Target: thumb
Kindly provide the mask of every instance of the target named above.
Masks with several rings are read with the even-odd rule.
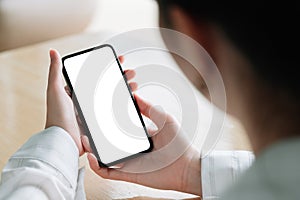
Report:
[[[84,148],[85,152],[90,152],[91,154],[92,151],[89,141],[88,137],[85,135],[81,135],[81,141]]]
[[[88,153],[87,156],[89,163],[90,166],[92,170],[96,172],[100,169],[97,159],[92,153]]]
[[[171,117],[165,112],[161,106],[154,106],[150,103],[138,96],[139,95],[134,94],[134,96],[136,100],[140,110],[142,114],[152,120],[159,130],[163,128],[163,127],[166,122],[171,120]]]
[[[62,71],[62,66],[61,59],[59,53],[55,50],[51,49],[49,52],[51,62],[50,65],[48,81],[48,87],[52,85],[63,86]]]

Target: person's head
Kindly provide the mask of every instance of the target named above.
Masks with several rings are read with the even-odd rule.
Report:
[[[299,23],[298,14],[300,10],[298,5],[292,3],[282,2],[265,3],[260,1],[238,2],[234,1],[206,1],[192,0],[188,1],[178,0],[158,0],[160,11],[160,23],[162,27],[174,29],[188,35],[201,44],[208,52],[216,63],[221,74],[226,88],[228,107],[228,112],[241,119],[245,126],[251,126],[258,121],[272,124],[276,127],[277,120],[287,122],[283,119],[287,117],[289,121],[293,123],[298,121],[300,93],[299,74],[297,59],[299,39],[299,32],[297,27]],[[189,70],[184,66],[180,66],[187,75]],[[259,124],[257,132],[262,132],[261,128]]]

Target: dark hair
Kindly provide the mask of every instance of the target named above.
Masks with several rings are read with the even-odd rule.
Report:
[[[190,15],[193,19],[201,21],[214,23],[221,27],[225,34],[233,43],[250,61],[254,67],[254,72],[271,87],[285,91],[292,96],[299,98],[300,88],[299,81],[298,58],[300,58],[299,43],[299,20],[300,10],[296,0],[294,3],[287,1],[273,1],[269,3],[265,3],[261,1],[216,1],[210,0],[206,1],[196,0],[158,0],[161,10],[167,15],[169,8],[174,5],[181,8]]]

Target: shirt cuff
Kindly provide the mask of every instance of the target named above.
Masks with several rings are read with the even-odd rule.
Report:
[[[55,126],[48,128],[33,136],[11,157],[11,159],[18,158],[27,158],[39,160],[44,162],[48,164],[58,170],[67,180],[72,188],[76,188],[77,184],[78,172],[78,165],[79,151],[75,143],[69,134],[63,129],[59,127]]]
[[[202,159],[201,163],[202,191],[203,195],[203,199],[218,199],[223,192],[235,182],[243,171],[250,167],[254,159],[253,153],[246,151],[212,151],[209,155]]]

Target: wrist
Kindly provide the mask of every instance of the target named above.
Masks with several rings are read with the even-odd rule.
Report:
[[[202,192],[201,175],[201,160],[200,153],[194,149],[192,149],[188,154],[187,164],[184,170],[183,181],[181,191],[184,192],[197,195],[200,196],[202,196]]]

